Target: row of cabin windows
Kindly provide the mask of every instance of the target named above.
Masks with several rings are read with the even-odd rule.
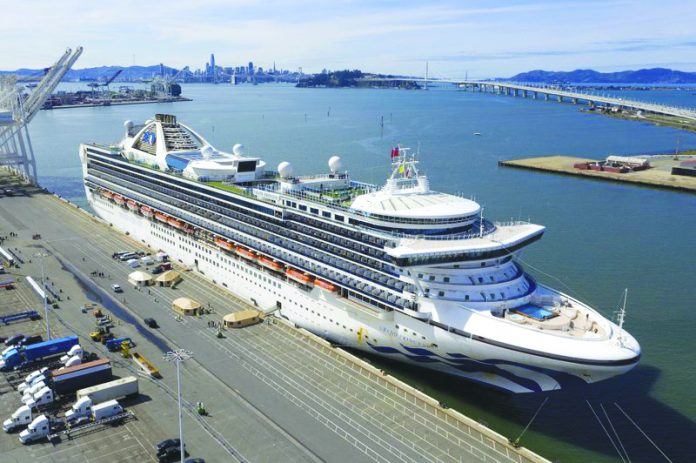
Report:
[[[300,204],[299,205],[294,201],[285,200],[285,206],[297,209],[301,211],[307,212],[308,208],[306,205]],[[325,218],[332,218],[332,213],[329,211],[321,210],[321,216]],[[341,215],[337,214],[333,214],[334,220],[341,222],[345,222],[345,217]],[[320,211],[318,208],[314,208],[310,207],[309,212],[318,216]]]

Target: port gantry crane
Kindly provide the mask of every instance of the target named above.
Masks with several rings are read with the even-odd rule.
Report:
[[[118,69],[114,74],[103,83],[99,82],[92,82],[87,85],[92,88],[94,94],[99,87],[103,87],[105,91],[104,94],[107,98],[110,98],[110,94],[109,85],[122,73],[123,69]]]
[[[74,52],[68,48],[52,67],[48,68],[44,76],[31,91],[27,94],[24,87],[18,85],[16,76],[6,76],[0,77],[0,166],[6,166],[15,173],[31,184],[37,184],[36,164],[29,134],[28,125],[42,106],[46,99],[55,89],[61,80],[82,53],[83,47],[77,47]]]

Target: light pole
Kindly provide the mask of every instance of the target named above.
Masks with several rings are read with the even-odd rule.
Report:
[[[184,349],[176,349],[165,354],[164,359],[170,362],[173,361],[176,363],[177,377],[178,412],[179,422],[180,455],[180,461],[184,463],[185,456],[183,432],[183,423],[180,380],[180,363],[191,358],[193,353]]]
[[[48,310],[47,293],[45,281],[45,275],[43,258],[49,255],[44,253],[39,252],[33,256],[39,258],[41,267],[43,297],[46,325],[46,332],[47,340],[51,339],[50,325],[49,321]]]

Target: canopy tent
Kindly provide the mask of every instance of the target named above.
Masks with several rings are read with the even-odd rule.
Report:
[[[178,272],[173,270],[169,270],[159,275],[155,280],[159,286],[171,286],[178,283],[182,280],[181,274]]]
[[[172,302],[172,309],[178,313],[185,315],[189,315],[196,316],[201,308],[201,304],[189,298],[185,297],[180,298],[176,299]]]
[[[135,271],[128,275],[130,276],[128,278],[129,283],[135,286],[147,286],[152,284],[153,278],[151,275],[146,272],[142,271]]]
[[[223,322],[225,327],[230,328],[238,328],[250,325],[261,321],[260,315],[262,314],[259,311],[251,309],[247,309],[241,311],[228,314],[223,317]]]

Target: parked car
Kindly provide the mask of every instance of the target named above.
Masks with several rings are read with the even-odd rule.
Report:
[[[164,270],[161,265],[159,265],[155,267],[151,270],[151,273],[155,275],[164,272]]]
[[[25,335],[21,334],[17,334],[8,338],[5,342],[5,346],[15,346],[22,342],[25,338]]]
[[[32,336],[27,336],[16,345],[21,346],[26,346],[38,343],[43,341],[43,339],[41,335],[30,335]]]
[[[177,445],[176,447],[168,447],[157,453],[157,458],[160,463],[169,462],[175,462],[180,461],[180,449]]]
[[[176,438],[172,439],[167,439],[160,442],[155,446],[155,448],[158,454],[167,448],[173,447],[178,449],[180,445],[180,439]]]
[[[205,463],[205,460],[202,458],[187,458],[184,463]]]
[[[122,293],[123,291],[119,284],[113,284],[112,283],[111,288],[115,293]]]
[[[153,328],[158,328],[158,325],[155,319],[153,318],[146,318],[145,317],[144,322],[148,327],[155,329]]]

